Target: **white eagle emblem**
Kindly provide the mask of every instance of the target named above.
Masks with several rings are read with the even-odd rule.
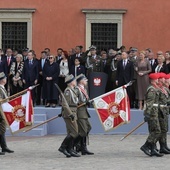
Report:
[[[100,86],[101,84],[101,78],[94,78],[94,86]]]

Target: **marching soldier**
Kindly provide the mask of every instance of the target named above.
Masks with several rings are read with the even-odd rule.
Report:
[[[87,104],[89,100],[89,96],[88,96],[86,88],[87,84],[87,79],[84,74],[80,74],[76,79],[77,79],[79,95],[79,104],[81,104],[85,103],[85,105],[83,105],[77,109],[77,119],[79,135],[75,141],[75,145],[80,141],[81,146],[80,148],[82,155],[92,155],[95,154],[87,150],[87,138],[89,133],[91,129],[91,127],[90,123],[88,119],[90,116],[87,110]]]
[[[159,104],[160,106],[158,114],[159,121],[161,130],[161,134],[159,139],[160,149],[160,153],[169,154],[170,154],[170,148],[168,148],[167,144],[167,140],[168,124],[168,119],[169,109],[166,107],[167,103],[170,103],[169,89],[165,87],[165,82],[166,74],[164,73],[159,73],[159,78],[158,80],[160,91]]]
[[[0,145],[2,149],[2,152],[0,152],[0,155],[4,155],[5,153],[6,152],[11,153],[15,152],[11,150],[7,147],[5,135],[6,129],[6,124],[2,114],[0,110]],[[5,87],[4,87],[7,81],[7,79],[3,71],[2,73],[1,71],[0,76],[0,100],[3,99],[7,98],[7,93]]]
[[[65,77],[65,83],[67,83],[67,87],[64,92],[64,96],[69,106],[69,109],[65,104],[65,103],[62,103],[62,117],[63,117],[66,124],[67,134],[66,138],[65,138],[60,147],[58,150],[68,157],[72,157],[70,156],[76,157],[80,157],[80,155],[73,150],[73,143],[75,138],[77,138],[78,134],[77,116],[77,108],[78,100],[76,88],[76,81],[73,75],[69,75]],[[62,101],[64,102],[64,100]]]
[[[91,54],[91,55],[87,57],[86,62],[87,74],[88,76],[90,72],[102,72],[103,68],[102,70],[102,60],[100,56],[96,54],[96,47],[92,45],[89,49]]]
[[[158,115],[159,109],[158,111],[159,100],[160,90],[159,92],[158,81],[159,75],[154,73],[153,73],[149,75],[150,81],[150,85],[147,90],[145,97],[146,108],[144,112],[144,121],[148,123],[149,136],[148,137],[144,145],[140,148],[146,155],[151,156],[155,156],[160,157],[164,155],[160,153],[156,150],[155,145],[156,147],[156,143],[159,139],[161,134],[161,129],[159,120]],[[150,151],[151,149],[151,153]]]

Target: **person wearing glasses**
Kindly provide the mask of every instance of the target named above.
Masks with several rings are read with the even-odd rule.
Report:
[[[47,100],[46,101],[46,103],[45,107],[51,107],[49,106],[56,107],[58,100],[58,91],[55,85],[55,83],[58,84],[58,78],[60,71],[60,70],[59,66],[57,62],[55,62],[56,59],[54,55],[50,55],[49,58],[49,62],[48,62],[44,65],[43,72],[43,99]]]

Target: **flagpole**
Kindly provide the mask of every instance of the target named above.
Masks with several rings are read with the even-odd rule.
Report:
[[[122,141],[123,140],[131,134],[137,129],[145,123],[145,121],[144,121],[139,124],[128,133],[123,137],[119,140]]]
[[[0,100],[0,102],[1,104],[7,101],[8,100],[9,100],[16,97],[25,93],[29,90],[31,90],[40,85],[38,84],[36,85],[30,86],[30,87],[22,91],[17,93],[2,100]]]
[[[56,116],[55,116],[37,125],[33,126],[30,128],[22,132],[24,132],[24,133],[29,131],[42,125],[49,122],[50,121],[51,121],[59,117],[58,115]]]
[[[132,85],[134,81],[135,80],[131,81],[128,83],[120,87],[106,93],[94,98],[88,101],[91,102],[89,103],[94,102],[92,101],[102,97],[106,96],[114,92],[115,91],[120,90],[118,89],[122,89],[122,87],[127,88],[127,87]],[[85,103],[83,103],[77,106],[77,108],[79,108],[87,104]]]

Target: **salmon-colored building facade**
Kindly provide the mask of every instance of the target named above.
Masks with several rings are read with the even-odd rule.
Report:
[[[27,28],[28,32],[27,37],[27,45],[30,49],[34,49],[38,55],[46,47],[51,48],[51,53],[56,54],[57,48],[61,47],[66,50],[67,50],[81,44],[86,50],[91,44],[91,23],[117,23],[117,47],[124,45],[128,48],[132,46],[136,47],[141,50],[147,48],[151,48],[155,52],[159,50],[165,51],[170,49],[169,41],[170,35],[169,27],[170,27],[169,19],[170,13],[170,1],[166,0],[16,0],[11,2],[11,0],[1,0],[0,7],[0,22],[5,22],[7,21],[12,22],[23,21],[28,22]],[[2,33],[0,33],[1,39],[2,39]],[[2,41],[0,43],[2,49]]]

